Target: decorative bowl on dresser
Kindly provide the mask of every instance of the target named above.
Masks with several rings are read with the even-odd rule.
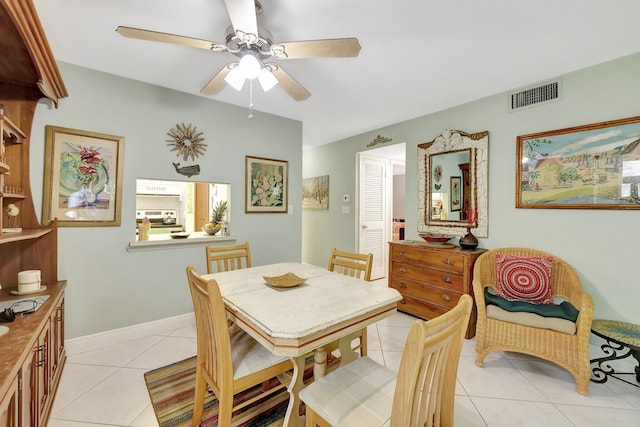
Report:
[[[473,266],[476,260],[486,249],[475,249],[469,250],[458,247],[441,247],[420,242],[394,241],[390,243],[389,260],[389,281],[388,286],[396,289],[401,293],[403,298],[398,304],[398,310],[426,319],[434,318],[448,311],[455,306],[462,294],[470,294],[473,298],[472,280]],[[476,315],[476,310],[474,305],[465,338],[470,338],[475,335]]]
[[[444,243],[455,237],[456,236],[450,235],[445,235],[438,233],[419,233],[420,237],[424,239],[426,241],[430,243]]]

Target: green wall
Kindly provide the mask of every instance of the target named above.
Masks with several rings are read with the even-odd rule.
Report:
[[[562,97],[559,101],[508,113],[509,93],[502,93],[446,110],[374,130],[326,145],[303,151],[303,177],[330,175],[330,207],[328,211],[304,211],[303,216],[303,261],[323,265],[332,246],[339,246],[346,250],[356,250],[356,197],[352,198],[351,214],[341,214],[341,195],[347,193],[356,194],[356,152],[367,150],[366,145],[379,134],[393,139],[392,143],[406,142],[406,239],[417,239],[418,185],[417,144],[433,139],[445,129],[460,129],[468,132],[489,131],[489,237],[480,241],[480,246],[488,249],[501,247],[522,246],[548,251],[566,260],[576,269],[585,288],[595,299],[595,317],[617,319],[640,324],[640,314],[637,307],[640,296],[638,281],[638,242],[640,238],[640,210],[571,210],[515,209],[515,193],[516,137],[520,135],[640,115],[640,53],[562,76]]]
[[[71,227],[59,229],[58,277],[68,281],[66,327],[67,339],[187,313],[193,311],[185,275],[185,267],[192,263],[199,272],[206,272],[204,246],[164,249],[129,253],[125,248],[135,235],[135,204],[136,178],[186,179],[177,173],[170,163],[180,161],[166,146],[166,133],[178,123],[192,124],[203,133],[208,147],[206,154],[197,159],[202,172],[191,180],[226,182],[231,184],[231,233],[239,242],[250,241],[253,264],[258,265],[283,261],[301,261],[301,213],[302,127],[300,122],[257,112],[250,121],[247,117],[247,109],[130,80],[60,62],[60,69],[70,96],[60,102],[59,109],[53,109],[48,101],[40,101],[34,119],[31,148],[31,184],[37,211],[41,211],[44,155],[45,124],[121,136],[125,137],[122,219],[121,227]],[[244,214],[245,154],[289,161],[289,204],[292,208],[289,214]]]

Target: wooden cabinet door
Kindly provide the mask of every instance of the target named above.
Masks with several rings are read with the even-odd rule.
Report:
[[[21,390],[20,388],[21,415],[20,426],[38,426],[42,425],[50,393],[49,387],[51,383],[49,375],[50,370],[49,366],[50,328],[48,324],[40,334],[29,356],[22,366],[21,373]]]
[[[51,330],[50,325],[43,329],[39,337],[38,342],[39,344],[37,354],[37,374],[38,388],[37,392],[38,412],[38,425],[41,424],[40,420],[41,420],[46,410],[50,392],[50,385],[51,381],[50,366],[51,359],[50,355],[51,341]]]
[[[31,350],[27,358],[21,367],[19,399],[20,403],[20,426],[36,426],[38,422],[38,403],[37,399],[38,393],[38,377],[37,379],[38,367],[39,343],[36,343]]]
[[[0,427],[18,427],[19,425],[19,378],[16,377],[5,395],[0,399]]]
[[[52,384],[57,384],[61,366],[64,361],[65,354],[64,341],[64,297],[62,297],[58,305],[51,316],[51,332],[50,365],[50,375],[52,379]]]

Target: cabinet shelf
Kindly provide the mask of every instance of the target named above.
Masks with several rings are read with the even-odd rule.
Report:
[[[27,197],[23,194],[11,193],[4,193],[0,192],[0,197],[2,197],[5,199],[24,199]]]
[[[3,233],[0,237],[0,245],[9,243],[14,242],[35,239],[37,239],[53,231],[51,228],[39,228],[37,229],[24,229],[20,232],[12,233]]]

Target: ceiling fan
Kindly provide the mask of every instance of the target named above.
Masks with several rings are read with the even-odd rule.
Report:
[[[229,63],[219,70],[201,90],[201,94],[210,95],[217,94],[228,84],[240,91],[246,79],[252,80],[257,78],[263,89],[267,91],[277,84],[295,100],[300,101],[307,99],[311,94],[281,67],[277,63],[264,61],[274,58],[278,60],[325,57],[357,57],[361,47],[356,38],[325,39],[304,41],[274,42],[271,33],[258,25],[257,18],[262,12],[262,5],[257,0],[224,0],[232,24],[226,31],[225,43],[221,43],[184,36],[123,26],[119,26],[116,31],[125,37],[176,44],[219,52],[229,52],[237,57],[239,61]]]

